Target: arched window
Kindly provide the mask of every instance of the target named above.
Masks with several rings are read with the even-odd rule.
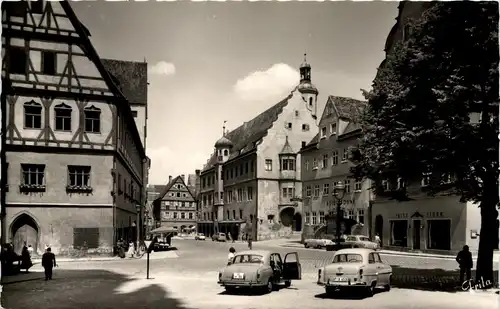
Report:
[[[54,107],[55,115],[55,130],[60,131],[71,131],[71,120],[72,108],[69,106],[63,103],[59,104]]]
[[[42,108],[41,104],[38,103],[32,100],[32,101],[24,103],[24,126],[25,128],[34,129],[40,129],[41,127],[42,115]]]
[[[313,99],[311,96],[309,99],[309,106],[312,107],[313,103]]]
[[[224,156],[228,156],[228,151],[226,148],[224,151]]]
[[[100,133],[101,127],[101,122],[100,118],[101,114],[101,109],[97,108],[92,105],[84,110],[85,122],[85,132],[90,133]]]

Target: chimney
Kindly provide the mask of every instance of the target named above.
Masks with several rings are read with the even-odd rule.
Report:
[[[169,175],[169,184],[172,180],[172,177],[173,176]]]
[[[185,178],[185,174],[181,174],[181,179],[182,177],[183,182],[186,182]]]

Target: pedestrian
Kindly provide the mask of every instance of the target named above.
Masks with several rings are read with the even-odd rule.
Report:
[[[28,248],[25,243],[22,250],[21,257],[21,264],[20,269],[25,269],[27,273],[29,270],[33,265],[31,259],[30,252],[29,254]]]
[[[127,255],[130,257],[128,258],[133,258],[134,256],[135,251],[134,244],[131,240],[129,243],[129,245]]]
[[[248,249],[251,250],[252,250],[252,239],[251,235],[248,235]]]
[[[457,263],[459,264],[460,272],[460,285],[463,285],[464,281],[464,274],[467,279],[465,280],[467,281],[471,280],[471,270],[473,267],[473,262],[472,255],[467,245],[465,245],[462,250],[458,254],[456,258]]]
[[[52,280],[52,275],[53,267],[57,267],[55,256],[51,251],[51,247],[48,247],[42,257],[42,267],[44,268],[45,272],[45,281],[50,280]]]
[[[379,249],[381,246],[381,240],[379,235],[378,232],[375,236],[375,241],[377,244]]]
[[[236,251],[234,247],[231,247],[229,250],[227,265],[231,265],[233,262],[234,256],[235,258],[235,253]]]

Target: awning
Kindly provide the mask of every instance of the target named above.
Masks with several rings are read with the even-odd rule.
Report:
[[[155,229],[149,232],[151,234],[155,234],[172,233],[176,233],[177,231],[177,230],[166,226],[162,226],[160,227]]]

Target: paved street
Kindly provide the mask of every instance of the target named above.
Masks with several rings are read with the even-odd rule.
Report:
[[[167,308],[233,308],[246,304],[243,308],[260,308],[264,309],[273,308],[295,308],[299,306],[310,308],[323,308],[333,306],[337,308],[366,308],[368,304],[372,308],[401,308],[403,302],[408,308],[496,308],[498,295],[482,292],[471,293],[465,292],[434,292],[442,288],[436,283],[419,286],[427,291],[394,288],[389,292],[380,293],[369,299],[361,299],[346,295],[340,299],[329,299],[325,297],[323,289],[315,284],[316,268],[326,264],[331,259],[332,253],[321,250],[294,248],[273,247],[255,243],[254,249],[264,249],[268,248],[281,252],[298,251],[303,268],[303,280],[294,282],[292,288],[280,290],[269,295],[225,295],[222,288],[216,284],[218,270],[224,266],[228,248],[233,245],[239,252],[247,247],[244,243],[214,243],[210,241],[198,242],[191,240],[175,240],[177,258],[156,259],[159,254],[150,260],[151,280],[146,280],[146,261],[142,259],[123,259],[111,261],[59,262],[60,267],[55,269],[54,280],[47,282],[39,279],[44,277],[40,265],[35,266],[31,275],[21,275],[36,280],[7,284],[3,286],[2,305],[6,308],[26,308],[33,305],[39,308]],[[454,261],[439,259],[426,259],[404,256],[384,255],[384,259],[393,265],[395,274],[408,276],[408,280],[398,279],[408,285],[419,285],[419,277],[440,267],[443,276],[451,276],[449,280],[456,281],[456,273],[445,273],[455,269]]]

